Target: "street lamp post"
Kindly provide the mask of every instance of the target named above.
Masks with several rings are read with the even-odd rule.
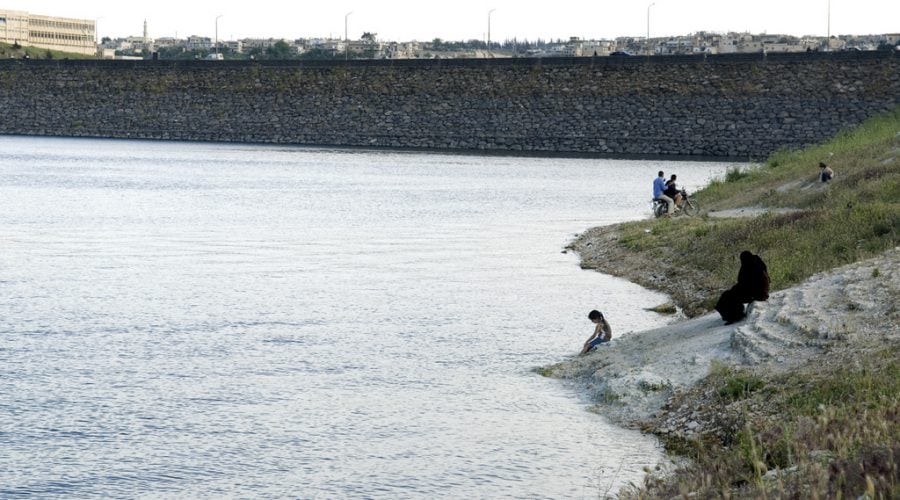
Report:
[[[647,29],[646,42],[648,54],[652,53],[651,52],[650,47],[650,13],[651,9],[655,4],[655,2],[649,4],[647,8]]]
[[[103,50],[101,44],[101,39],[99,33],[99,21],[104,17],[99,17],[95,19],[95,23],[94,27],[95,35],[96,55],[99,59],[103,59]]]
[[[345,60],[349,60],[349,50],[348,27],[348,17],[353,13],[352,11],[345,14],[345,39],[344,37],[345,43]]]
[[[215,19],[215,59],[218,60],[218,56],[219,52],[218,51],[218,20],[224,15],[218,15]]]
[[[491,17],[492,13],[496,11],[496,9],[490,9],[488,13],[488,18],[487,41],[487,46],[489,57],[491,53]]]
[[[99,46],[102,40],[99,34],[99,27],[100,21],[105,18],[101,16],[95,19],[95,37],[97,45]]]

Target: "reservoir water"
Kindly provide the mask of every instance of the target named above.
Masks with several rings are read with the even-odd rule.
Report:
[[[586,314],[595,307],[606,313],[616,336],[663,325],[671,319],[642,310],[666,298],[619,279],[579,269],[577,256],[561,252],[574,235],[588,227],[649,216],[650,184],[658,169],[675,173],[692,189],[725,171],[723,164],[495,157],[180,143],[0,137],[0,497],[28,496],[101,497],[165,496],[170,497],[547,497],[596,498],[642,478],[643,468],[659,462],[663,453],[653,438],[612,426],[575,389],[531,370],[575,354],[592,330]]]

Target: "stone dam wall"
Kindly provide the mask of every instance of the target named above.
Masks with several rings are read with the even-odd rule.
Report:
[[[900,65],[894,52],[855,52],[721,56],[397,61],[42,61],[0,60],[0,134],[293,144],[323,146],[505,152],[609,157],[711,157],[760,160],[777,149],[798,147],[819,142],[876,114],[889,110],[900,104]]]

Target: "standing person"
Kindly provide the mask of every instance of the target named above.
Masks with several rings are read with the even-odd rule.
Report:
[[[612,335],[611,331],[611,327],[604,317],[602,313],[596,310],[591,310],[588,317],[595,326],[594,332],[586,341],[580,354],[583,355],[599,345],[610,341]]]
[[[680,191],[677,187],[676,182],[677,178],[676,174],[672,174],[669,181],[666,182],[665,186],[664,194],[674,200],[674,204],[676,208],[681,207],[682,196]]]
[[[674,211],[674,200],[665,194],[666,182],[663,170],[658,172],[658,177],[653,180],[653,200],[659,199],[663,201],[667,204],[667,212],[670,216]]]
[[[832,180],[834,176],[834,171],[823,162],[819,162],[820,172],[820,178],[821,182],[826,183]]]

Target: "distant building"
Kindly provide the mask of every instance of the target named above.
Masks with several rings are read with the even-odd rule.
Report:
[[[367,56],[373,58],[384,58],[383,44],[377,41],[363,40],[351,40],[346,42],[346,48],[349,52],[358,56]]]
[[[604,40],[587,40],[582,42],[581,48],[582,56],[607,56],[616,50],[616,44],[614,41]]]
[[[230,53],[239,54],[243,53],[243,41],[238,40],[231,41],[219,42],[222,47],[226,50],[230,52]]]
[[[832,37],[826,40],[826,50],[831,51],[838,51],[843,49],[846,45],[845,41],[836,37],[832,36]]]
[[[169,48],[176,47],[184,45],[184,41],[176,38],[170,37],[163,37],[154,40],[154,43],[157,48]]]
[[[764,49],[767,53],[784,52],[804,52],[808,49],[799,43],[779,42],[773,43],[764,43]]]
[[[127,37],[120,43],[120,50],[130,50],[138,52],[146,50],[149,51],[154,51],[154,44],[144,36],[133,36],[131,37]]]
[[[21,11],[0,10],[0,41],[11,44],[17,43],[23,46],[28,46],[94,56],[97,52],[96,37],[96,21],[89,20],[55,17],[36,15]]]
[[[185,44],[186,49],[190,51],[201,50],[212,50],[214,45],[212,40],[208,37],[193,36],[189,36],[186,41]]]
[[[252,49],[265,50],[273,47],[280,41],[283,39],[270,38],[262,39],[246,38],[241,41],[242,43],[242,50],[254,50]]]
[[[327,53],[334,53],[332,54],[343,53],[346,49],[345,41],[338,39],[330,39],[313,39],[308,41],[309,49],[317,49]]]
[[[390,42],[383,49],[385,58],[394,59],[410,59],[419,57],[422,50],[421,44],[417,42],[406,42],[400,43],[394,42]]]

